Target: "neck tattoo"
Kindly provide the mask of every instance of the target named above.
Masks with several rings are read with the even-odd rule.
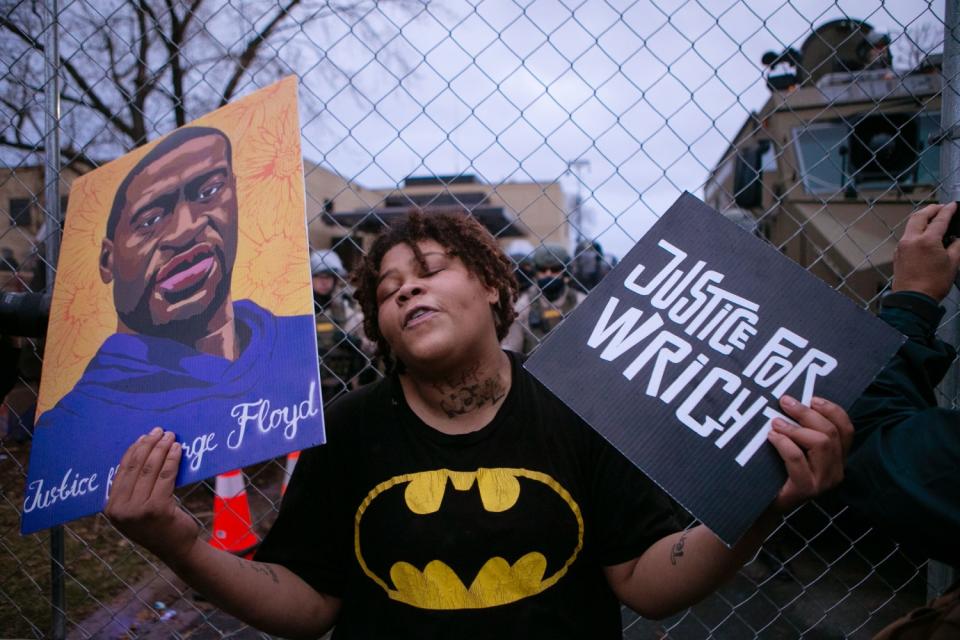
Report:
[[[473,412],[485,406],[495,404],[506,395],[506,388],[502,381],[496,375],[482,379],[479,375],[479,366],[468,370],[457,379],[448,382],[434,383],[433,385],[441,394],[440,406],[449,419]]]

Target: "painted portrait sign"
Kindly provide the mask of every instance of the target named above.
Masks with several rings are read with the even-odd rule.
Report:
[[[787,393],[807,405],[815,393],[848,409],[906,338],[782,255],[775,247],[748,233],[688,193],[683,194],[567,319],[524,364],[537,378],[727,544],[735,544],[772,500],[787,478],[782,460],[766,437],[775,416],[790,420],[779,411],[778,398]]]
[[[76,180],[71,190],[51,312],[23,512],[22,531],[28,533],[102,510],[121,455],[135,439],[158,426],[174,432],[184,451],[177,486],[325,441],[308,259],[296,78],[288,78],[225,106]]]

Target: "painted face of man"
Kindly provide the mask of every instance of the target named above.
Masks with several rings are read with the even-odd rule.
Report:
[[[113,238],[103,240],[100,268],[104,283],[113,282],[114,301],[120,319],[135,332],[151,335],[165,335],[170,332],[184,330],[184,323],[201,332],[229,298],[230,279],[236,255],[238,215],[235,180],[228,155],[228,147],[225,138],[212,134],[190,139],[150,163],[129,184]]]

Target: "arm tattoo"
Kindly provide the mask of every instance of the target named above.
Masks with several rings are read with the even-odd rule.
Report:
[[[261,574],[270,576],[275,584],[279,584],[279,579],[276,573],[270,565],[265,563],[248,562],[238,557],[238,563],[241,568],[246,568],[248,567]]]
[[[684,551],[685,539],[688,532],[684,532],[673,546],[671,549],[670,558],[672,565],[677,565],[680,557],[684,555]]]
[[[460,379],[445,383],[438,383],[434,385],[443,395],[440,404],[449,419],[475,411],[488,404],[494,404],[507,394],[503,384],[497,377],[492,377],[482,380],[476,375],[478,370],[474,369],[465,373]]]

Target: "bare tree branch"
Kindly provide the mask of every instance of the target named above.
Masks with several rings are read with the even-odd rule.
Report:
[[[184,89],[184,71],[181,56],[181,52],[187,25],[193,13],[187,13],[185,18],[182,22],[177,15],[175,6],[171,0],[166,0],[166,7],[170,22],[169,34],[155,14],[145,1],[141,0],[141,4],[150,16],[167,51],[167,63],[171,70],[171,101],[174,108],[175,122],[178,127],[183,126],[187,120],[187,114]]]
[[[60,65],[67,72],[83,93],[89,96],[91,100],[91,106],[102,115],[121,132],[132,137],[133,130],[129,124],[120,119],[98,95],[71,61],[60,55]],[[41,53],[45,51],[44,45],[21,29],[4,15],[0,15],[0,27],[9,31],[37,51]]]
[[[242,77],[257,54],[260,48],[282,21],[288,17],[291,10],[300,4],[300,0],[290,0],[286,6],[280,8],[267,25],[248,42],[246,47],[239,57],[233,74],[227,83],[221,95],[219,106],[227,104],[233,96]]]
[[[100,164],[80,151],[71,147],[61,148],[61,156],[64,160],[65,164],[69,165],[78,162],[86,165],[91,169],[97,168]],[[0,136],[0,146],[4,146],[16,149],[24,150],[40,154],[45,153],[46,146],[42,145],[36,145],[8,138],[4,136]]]
[[[894,39],[894,48],[895,52],[894,61],[903,60],[902,67],[906,69],[912,69],[918,66],[926,56],[942,49],[944,37],[943,27],[932,22],[923,22],[914,24],[908,27]]]
[[[104,3],[68,3],[62,11],[59,26],[68,37],[61,39],[60,69],[63,75],[61,132],[63,154],[83,158],[110,158],[145,142],[157,132],[186,124],[189,120],[236,97],[247,79],[277,77],[312,49],[317,36],[332,35],[332,22],[345,21],[369,52],[380,59],[383,46],[388,46],[396,31],[377,13],[383,4],[422,7],[411,0],[278,0],[283,4],[251,2],[213,3],[208,0],[119,0],[105,9]],[[43,52],[42,29],[48,28],[38,2],[28,0],[0,13],[0,46],[9,69],[0,82],[8,125],[0,128],[0,146],[23,151],[39,151],[43,148],[29,141],[41,138],[44,130],[42,87]],[[319,73],[339,73],[321,63]],[[266,5],[253,16],[249,9]],[[385,24],[388,32],[378,31]]]

